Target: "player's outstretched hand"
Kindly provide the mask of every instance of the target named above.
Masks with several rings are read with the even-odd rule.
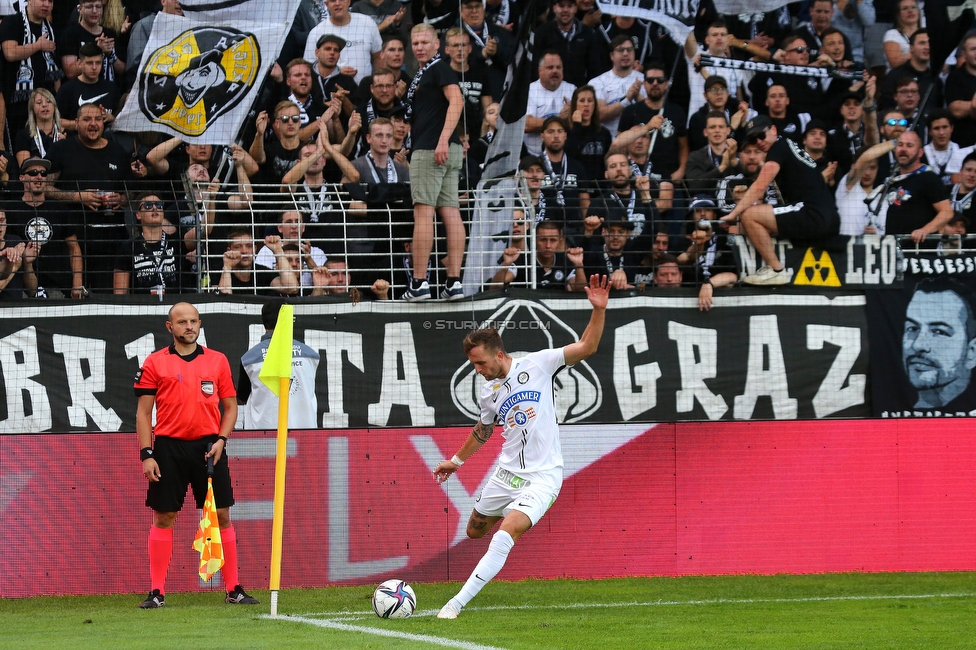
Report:
[[[457,471],[458,466],[449,460],[443,461],[434,468],[433,473],[434,479],[439,483],[445,482],[451,475]]]
[[[590,278],[589,286],[585,287],[586,294],[590,302],[595,309],[607,308],[610,286],[610,280],[608,276],[604,275],[599,275],[594,273]]]

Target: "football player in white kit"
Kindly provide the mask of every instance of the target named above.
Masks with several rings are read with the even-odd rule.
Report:
[[[500,519],[501,524],[484,555],[461,590],[439,611],[438,618],[455,620],[463,607],[503,568],[508,555],[518,538],[539,521],[556,499],[562,484],[563,461],[553,399],[553,377],[564,365],[573,365],[596,352],[603,332],[609,292],[609,278],[593,274],[585,290],[593,309],[588,325],[578,341],[558,349],[546,349],[515,360],[505,351],[502,339],[496,329],[476,330],[464,339],[464,350],[475,370],[487,380],[480,397],[481,414],[470,435],[452,459],[441,462],[433,471],[435,480],[443,483],[489,440],[496,424],[501,425],[504,441],[499,459],[470,516],[466,531],[469,538],[483,538]]]

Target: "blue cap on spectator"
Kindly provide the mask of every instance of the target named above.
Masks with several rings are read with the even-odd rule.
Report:
[[[717,205],[713,198],[707,195],[696,195],[689,206],[689,213],[693,212],[698,209],[705,209],[703,208],[713,209],[717,208]]]

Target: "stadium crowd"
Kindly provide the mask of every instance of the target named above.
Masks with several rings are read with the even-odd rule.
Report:
[[[614,289],[698,286],[700,306],[709,309],[714,290],[740,281],[731,234],[742,233],[762,253],[772,234],[830,249],[846,236],[893,234],[951,254],[971,227],[976,181],[976,32],[967,33],[947,60],[932,66],[931,39],[917,0],[811,0],[768,12],[722,16],[703,0],[692,33],[679,45],[661,24],[603,13],[593,0],[530,3],[511,0],[305,0],[242,132],[222,146],[195,145],[157,133],[123,133],[112,126],[134,83],[157,11],[182,16],[179,0],[0,1],[0,120],[5,126],[0,162],[0,298],[84,297],[91,292],[122,294],[210,291],[295,296],[343,295],[363,299],[460,299],[465,251],[487,244],[467,239],[487,152],[498,130],[499,105],[523,24],[533,30],[534,82],[506,92],[527,92],[525,130],[517,175],[524,183],[523,208],[491,239],[505,243],[477,285],[486,289],[528,282],[553,290],[580,291],[592,273],[608,274]],[[786,284],[790,274],[765,255],[769,270],[744,278],[749,284]],[[754,71],[726,60],[783,63],[777,71]],[[786,66],[812,66],[827,72],[822,77],[797,73]]]

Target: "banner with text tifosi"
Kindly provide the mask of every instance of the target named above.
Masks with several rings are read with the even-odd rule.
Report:
[[[905,285],[903,289],[868,291],[866,311],[869,324],[873,414],[879,417],[915,418],[922,417],[976,417],[976,385],[971,374],[976,365],[976,254],[945,254],[949,251],[905,252]]]
[[[700,312],[694,290],[680,289],[611,300],[601,344],[596,355],[556,375],[557,416],[564,423],[637,421],[791,419],[868,416],[867,399],[867,342],[863,295],[846,293],[827,295],[735,289],[720,289],[711,312]],[[504,344],[513,355],[575,342],[590,320],[591,308],[585,296],[526,291],[506,297],[419,306],[397,302],[296,304],[295,337],[321,354],[316,375],[316,421],[322,428],[469,425],[475,420],[481,381],[462,351],[462,339],[474,328],[488,323],[503,329]],[[173,342],[164,325],[169,305],[148,301],[144,304],[72,303],[40,307],[36,303],[0,309],[0,433],[134,430],[135,400],[132,388],[134,376],[148,354]],[[200,343],[227,354],[235,370],[242,355],[261,340],[260,303],[219,301],[195,296],[202,320]]]
[[[498,578],[596,578],[634,576],[900,571],[973,571],[976,567],[976,430],[965,421],[834,420],[797,422],[716,422],[651,425],[635,423],[561,426],[560,430],[565,467],[561,494],[542,520],[520,539]],[[435,483],[430,469],[460,448],[470,427],[417,429],[355,429],[289,432],[281,581],[283,589],[341,584],[375,584],[393,577],[411,581],[424,608],[437,610],[423,583],[465,580],[487,548],[490,539],[468,540],[465,525],[501,447],[497,434],[446,483]],[[131,593],[133,609],[149,588],[147,538],[151,524],[135,433],[0,436],[0,598],[53,594]],[[276,432],[236,432],[227,447],[237,504],[230,511],[237,532],[241,582],[252,592],[269,586]],[[223,602],[221,574],[202,584],[198,576],[199,554],[191,547],[199,515],[189,504],[176,520],[173,558],[167,577],[167,602],[179,606],[180,592],[215,590],[214,602]]]

